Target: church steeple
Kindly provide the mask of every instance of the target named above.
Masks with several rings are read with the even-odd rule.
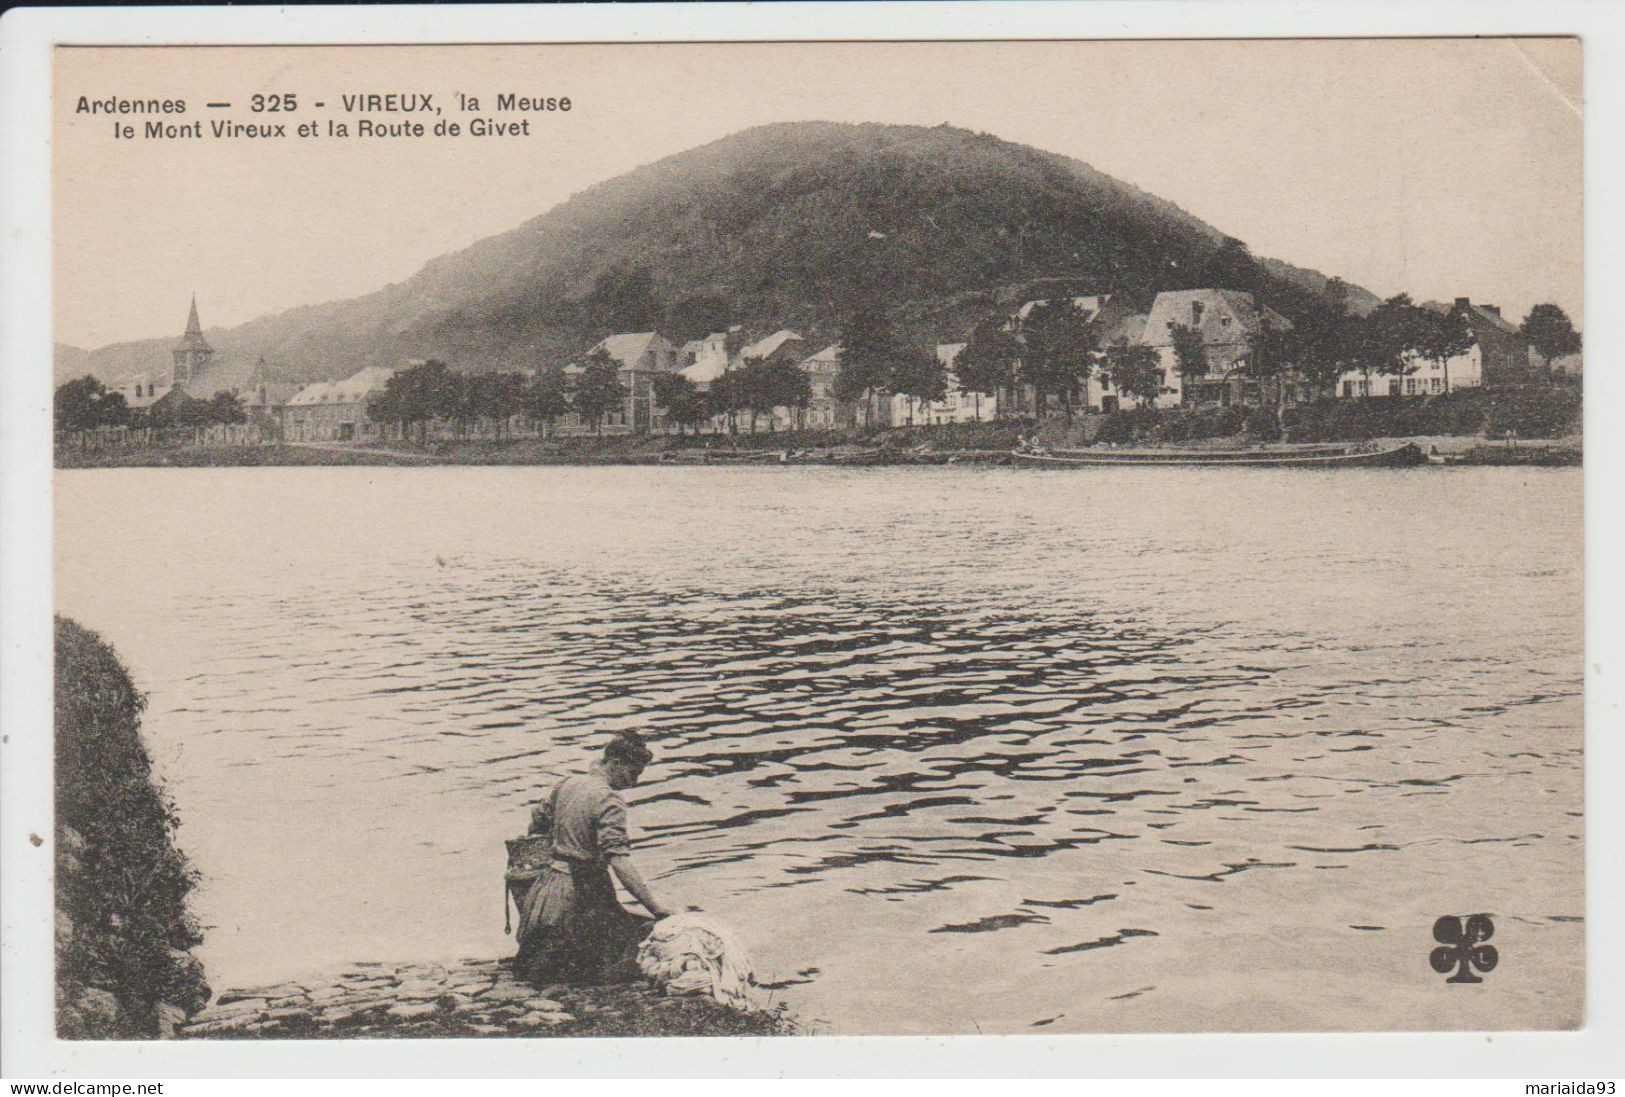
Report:
[[[192,297],[186,329],[182,337],[173,350],[174,366],[173,388],[184,389],[186,385],[209,360],[215,352],[203,337],[194,293]]]

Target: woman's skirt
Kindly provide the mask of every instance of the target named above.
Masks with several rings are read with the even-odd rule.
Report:
[[[562,982],[596,983],[628,980],[636,977],[635,951],[652,926],[652,921],[627,912],[618,902],[607,866],[601,863],[555,860],[539,875],[522,902],[515,970],[517,976],[540,986]]]

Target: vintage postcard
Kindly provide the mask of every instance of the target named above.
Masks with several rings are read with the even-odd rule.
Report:
[[[1586,1024],[1583,495],[1582,44],[1578,38],[166,46],[59,45],[51,60],[55,686],[55,1027],[59,1040],[316,1041],[375,1037],[778,1036],[1567,1030]]]

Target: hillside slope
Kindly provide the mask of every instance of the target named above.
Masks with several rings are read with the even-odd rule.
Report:
[[[466,368],[516,368],[575,353],[610,330],[639,330],[657,324],[677,338],[699,334],[721,315],[755,329],[794,325],[819,338],[832,336],[842,315],[859,301],[879,303],[919,339],[955,337],[987,309],[1034,289],[1110,290],[1148,301],[1156,290],[1238,281],[1223,234],[1168,202],[1067,158],[945,125],[934,128],[805,122],[761,126],[676,155],[599,184],[519,227],[430,262],[415,277],[362,298],[283,312],[207,336],[223,355],[265,356],[274,371],[296,379],[330,378],[367,365],[434,356]],[[171,339],[102,347],[74,365],[113,382],[168,367]],[[1264,295],[1288,314],[1323,288],[1326,277],[1269,259],[1244,272]]]

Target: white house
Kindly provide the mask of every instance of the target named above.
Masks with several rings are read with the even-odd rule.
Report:
[[[1451,307],[1440,304],[1423,306],[1440,313],[1453,312],[1460,316],[1473,340],[1469,350],[1441,362],[1423,358],[1411,351],[1405,358],[1416,370],[1401,377],[1387,374],[1347,371],[1339,377],[1335,394],[1340,397],[1411,395],[1433,395],[1491,384],[1502,384],[1528,377],[1534,354],[1515,326],[1505,319],[1495,305],[1473,303],[1468,297],[1458,297]]]
[[[678,352],[678,372],[703,392],[728,369],[730,362],[727,346],[729,332],[714,332],[701,339],[691,340],[683,345]]]
[[[1413,352],[1407,352],[1405,359],[1414,370],[1401,378],[1390,374],[1346,371],[1339,376],[1336,387],[1336,395],[1341,398],[1396,395],[1436,395],[1467,388],[1475,388],[1483,385],[1482,350],[1476,342],[1467,352],[1442,361],[1422,357]]]
[[[997,402],[994,395],[962,390],[953,369],[958,357],[967,344],[962,342],[935,345],[935,355],[947,373],[947,392],[942,400],[926,401],[902,394],[891,395],[890,421],[894,425],[934,425],[992,420],[996,418]]]

